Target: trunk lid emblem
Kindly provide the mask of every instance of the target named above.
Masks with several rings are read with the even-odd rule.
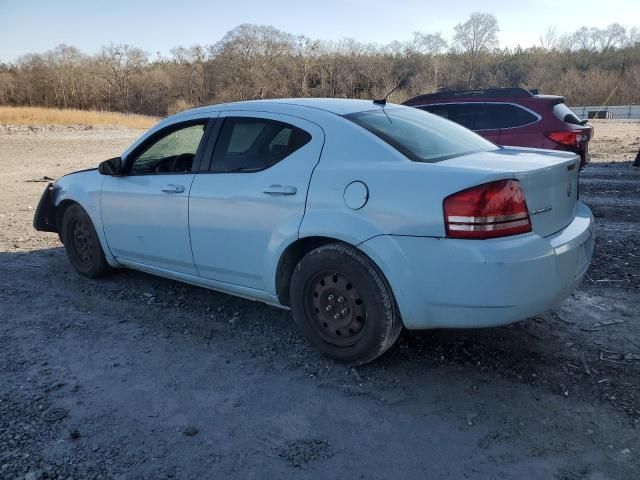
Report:
[[[543,208],[532,210],[528,213],[531,215],[535,215],[547,212],[552,210],[552,206],[548,206]]]

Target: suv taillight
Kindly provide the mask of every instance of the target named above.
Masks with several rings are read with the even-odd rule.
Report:
[[[443,204],[445,228],[448,237],[452,238],[475,239],[485,239],[508,236],[530,232],[532,227],[524,195],[517,180],[501,180],[479,185],[453,194],[445,198]]]
[[[588,142],[590,136],[574,132],[566,131],[558,131],[556,132],[547,132],[545,135],[553,141],[562,145],[574,148],[579,148],[581,143]]]

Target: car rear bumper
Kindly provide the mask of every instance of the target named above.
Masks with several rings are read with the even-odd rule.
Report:
[[[581,146],[578,152],[580,156],[581,160],[581,168],[583,167],[590,162],[591,156],[588,147],[588,142],[584,142]]]
[[[410,329],[487,327],[515,322],[541,313],[561,303],[578,285],[587,271],[592,255],[595,237],[593,218],[588,207],[578,201],[574,220],[561,231],[548,237],[531,234],[483,241],[385,235],[373,238],[359,246],[378,264],[385,274],[395,295],[405,326]]]

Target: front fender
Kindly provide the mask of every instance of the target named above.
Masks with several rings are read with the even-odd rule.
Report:
[[[100,199],[102,183],[105,177],[99,174],[97,170],[87,170],[67,175],[59,179],[54,186],[54,194],[53,203],[57,209],[65,202],[74,202],[79,204],[88,214],[92,222],[104,252],[107,262],[112,266],[117,267],[119,265],[111,253],[105,238],[100,205]]]

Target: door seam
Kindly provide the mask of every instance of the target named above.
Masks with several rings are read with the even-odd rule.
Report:
[[[191,229],[190,220],[191,220],[190,216],[191,192],[193,184],[195,181],[197,175],[193,174],[191,183],[190,183],[187,195],[187,231],[189,243],[189,248],[192,260],[192,263],[196,272],[200,278],[201,276],[200,272],[196,264],[194,255],[193,250],[191,235]]]
[[[320,127],[323,133],[323,140],[320,152],[317,160],[315,164],[312,169],[311,173],[309,177],[307,186],[306,190],[304,206],[303,211],[297,230],[296,234],[296,238],[299,239],[300,237],[300,232],[304,219],[306,215],[308,200],[309,195],[310,191],[311,182],[316,169],[320,162],[324,151],[324,147],[326,142],[326,134],[324,130]]]

